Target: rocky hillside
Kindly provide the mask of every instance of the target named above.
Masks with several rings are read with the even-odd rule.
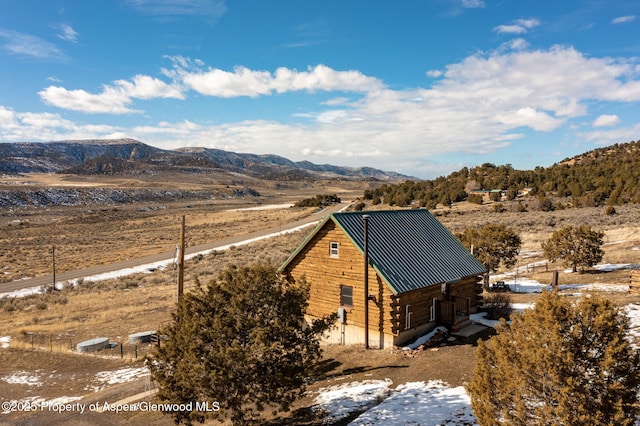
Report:
[[[262,179],[281,180],[308,180],[332,178],[353,179],[375,179],[387,181],[401,180],[411,178],[394,172],[388,172],[366,167],[360,168],[341,167],[330,165],[318,165],[307,161],[295,162],[280,156],[272,155],[241,154],[222,150],[205,148],[186,148],[175,150],[162,150],[132,139],[119,139],[115,140],[89,140],[37,143],[33,142],[11,143],[0,143],[0,173],[24,173],[37,172],[75,174],[128,175],[155,174],[167,171],[183,173],[207,173],[213,171],[240,174]]]
[[[156,189],[88,188],[30,188],[6,190],[0,188],[0,208],[16,208],[32,206],[38,207],[69,206],[120,205],[143,202],[167,202],[179,200],[208,200],[253,197],[261,196],[258,192],[249,188],[235,189],[226,192],[215,190]],[[11,210],[0,215],[11,215]]]

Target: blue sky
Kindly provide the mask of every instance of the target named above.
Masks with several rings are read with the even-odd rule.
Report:
[[[640,140],[640,3],[636,0],[494,0],[321,1],[129,0],[91,1],[83,0],[7,0],[0,2],[0,142],[40,141],[130,137],[161,148],[200,146],[260,154],[278,154],[291,159],[351,166],[370,166],[430,179],[461,168],[485,163],[510,164],[521,170],[550,165],[563,159],[604,145]]]

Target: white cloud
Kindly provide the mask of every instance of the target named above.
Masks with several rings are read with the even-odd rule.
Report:
[[[10,30],[0,29],[0,40],[3,40],[0,48],[10,53],[15,55],[28,57],[43,60],[50,60],[59,61],[66,60],[66,56],[58,47],[51,43],[35,36]]]
[[[206,19],[217,19],[224,15],[227,11],[226,0],[127,0],[125,1],[141,13],[152,16],[163,18],[182,16],[187,16],[200,17]]]
[[[257,71],[238,66],[231,72],[218,69],[198,70],[191,70],[192,66],[182,58],[180,62],[173,62],[179,67],[170,71],[165,70],[165,74],[180,79],[184,85],[204,95],[226,98],[247,96],[252,97],[297,91],[311,92],[322,91],[340,91],[367,92],[381,89],[383,85],[378,79],[366,76],[358,71],[336,71],[324,65],[311,66],[305,71],[300,71],[283,67],[279,68],[273,73],[266,71]],[[185,64],[189,68],[181,68]]]
[[[429,157],[452,152],[488,153],[517,142],[523,136],[519,129],[527,128],[540,132],[549,132],[559,128],[573,118],[586,115],[590,102],[604,100],[624,102],[639,98],[636,65],[608,58],[587,58],[572,47],[556,46],[548,50],[497,51],[472,55],[460,62],[448,66],[441,79],[428,88],[391,90],[377,83],[378,90],[363,91],[362,96],[331,110],[316,113],[295,114],[299,118],[310,118],[307,124],[286,125],[281,123],[254,121],[200,129],[197,136],[191,135],[183,143],[196,144],[214,140],[227,147],[244,151],[271,152],[299,159],[304,155],[312,155],[312,162],[338,161],[340,157],[330,157],[331,153],[390,152],[382,157],[372,157],[367,163],[380,168],[393,169],[412,164],[412,173],[420,175],[420,163],[427,167]],[[267,93],[276,79],[274,74],[263,74],[260,80],[263,93]],[[154,138],[162,133],[148,129],[147,135]],[[281,87],[309,87],[289,84]]]
[[[61,24],[63,25],[58,26],[59,34],[57,34],[57,37],[61,39],[69,42],[76,43],[78,42],[78,33],[70,26],[66,24]]]
[[[614,24],[619,24],[632,22],[636,19],[636,15],[628,15],[626,16],[622,16],[614,18],[611,22]]]
[[[583,139],[589,142],[604,146],[616,143],[625,143],[630,141],[639,140],[638,136],[640,133],[640,123],[635,124],[635,125],[627,127],[623,127],[610,130],[602,130],[579,133],[578,136]]]
[[[522,34],[527,32],[531,29],[539,25],[540,25],[540,20],[533,18],[527,19],[519,19],[510,24],[506,25],[501,25],[494,27],[493,31],[499,34]]]
[[[313,92],[318,90],[327,91],[342,91],[365,92],[373,91],[381,89],[383,85],[378,79],[367,76],[358,71],[351,70],[347,71],[336,71],[324,65],[318,65],[303,72],[282,67],[277,69],[272,83],[276,92],[281,93],[292,91],[304,91]]]
[[[333,106],[344,105],[349,103],[349,98],[343,97],[338,97],[326,101],[321,103],[323,105],[329,106]]]
[[[62,118],[59,114],[47,113],[17,112],[0,104],[0,140],[5,141],[46,141],[66,139],[73,139],[106,138],[119,130],[113,126],[101,125],[79,125],[69,120]]]
[[[607,127],[614,126],[620,123],[620,119],[617,115],[613,115],[603,114],[605,115],[600,115],[593,123],[593,127]]]
[[[11,109],[5,107],[0,105],[0,129],[12,129],[18,127],[19,125],[16,115]]]
[[[203,73],[185,73],[181,76],[184,84],[201,94],[226,98],[244,96],[256,97],[260,95],[265,95],[270,94],[269,82],[271,79],[270,73],[266,71],[253,71],[243,67],[236,67],[233,73],[217,69],[213,69]]]
[[[38,93],[45,103],[64,109],[89,113],[98,113],[121,114],[139,112],[141,111],[131,109],[126,106],[132,102],[131,98],[121,91],[109,86],[105,86],[102,93],[98,94],[92,94],[82,90],[68,90],[62,87],[56,86],[49,86]]]
[[[337,71],[325,66],[312,67],[302,72],[282,67],[274,72],[238,68],[232,72],[205,68],[205,63],[179,57],[171,58],[175,67],[162,72],[173,81],[168,83],[146,76],[116,81],[97,94],[52,87],[41,91],[42,98],[78,110],[131,112],[133,99],[149,99],[162,96],[181,98],[189,87],[203,94],[220,98],[234,96],[267,96],[281,93],[322,91],[339,93],[320,104],[314,99],[308,104],[292,104],[285,117],[295,116],[296,120],[290,123],[257,119],[213,125],[195,120],[153,123],[125,129],[111,127],[101,123],[81,126],[66,122],[56,115],[31,117],[0,108],[0,131],[4,132],[1,140],[15,140],[18,134],[37,135],[35,140],[68,138],[72,135],[103,138],[105,134],[125,134],[159,147],[208,146],[240,152],[275,153],[296,160],[308,159],[318,163],[366,165],[425,177],[434,170],[433,158],[451,153],[485,154],[519,142],[529,132],[552,132],[563,127],[569,130],[586,121],[600,124],[613,122],[611,117],[587,118],[590,106],[598,102],[636,102],[640,100],[640,69],[634,60],[588,57],[572,47],[558,46],[543,50],[505,50],[502,46],[494,51],[476,53],[459,62],[448,65],[440,78],[428,86],[392,90],[379,80],[356,71]],[[584,140],[627,142],[640,133],[636,127],[578,134]],[[349,99],[338,96],[349,90]],[[360,162],[362,152],[371,156]],[[211,100],[224,105],[225,99]],[[41,135],[34,130],[42,126]],[[57,131],[61,137],[51,137]]]
[[[104,85],[101,94],[92,94],[83,90],[70,90],[57,86],[50,86],[37,93],[46,103],[60,108],[88,113],[102,113],[115,114],[138,113],[143,111],[128,108],[135,98],[142,99],[165,98],[184,99],[182,92],[175,86],[170,85],[161,80],[143,75],[136,75],[132,81],[122,80],[115,81],[113,85]]]
[[[136,75],[132,82],[124,80],[119,80],[114,83],[117,87],[121,88],[128,96],[141,99],[164,98],[184,99],[186,97],[177,86],[168,84],[159,79],[144,75]]]
[[[608,58],[587,58],[572,47],[555,46],[548,50],[519,51],[503,54],[498,52],[472,55],[459,63],[448,66],[445,79],[438,82],[435,87],[448,93],[465,91],[473,98],[483,99],[494,108],[499,109],[511,105],[518,108],[531,107],[537,110],[553,112],[558,117],[575,117],[585,114],[588,100],[635,101],[640,100],[640,80],[632,79],[638,77],[633,64]]]
[[[505,124],[510,128],[515,128],[527,126],[537,131],[551,131],[563,124],[564,120],[558,119],[551,116],[547,113],[540,111],[530,107],[524,107],[513,111],[509,111],[497,114],[495,116],[498,122]]]
[[[516,24],[521,25],[526,28],[529,29],[533,28],[539,25],[540,25],[540,21],[538,19],[534,18],[529,18],[527,19],[521,19],[515,20]]]
[[[72,129],[74,126],[72,122],[62,119],[59,115],[51,113],[32,113],[28,112],[19,115],[22,124],[28,127],[39,128],[51,128]]]
[[[317,115],[317,121],[328,124],[337,124],[344,123],[350,121],[360,121],[361,119],[352,115],[353,114],[346,110],[330,110]]]
[[[512,24],[510,25],[500,25],[494,28],[494,32],[501,34],[521,34],[527,32],[526,28],[523,27],[519,25]]]
[[[502,45],[508,49],[515,50],[521,50],[525,49],[529,47],[529,43],[525,40],[521,38],[516,38],[504,43],[506,44]]]
[[[440,70],[428,70],[426,73],[427,76],[431,78],[438,78],[445,74],[444,73],[444,72]]]
[[[486,5],[484,1],[482,0],[462,0],[461,5],[464,8],[484,8]]]

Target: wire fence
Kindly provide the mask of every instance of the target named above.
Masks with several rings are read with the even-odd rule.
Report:
[[[53,352],[80,353],[90,356],[97,356],[113,358],[130,359],[134,359],[143,358],[153,352],[155,348],[159,343],[157,337],[151,342],[145,342],[131,343],[127,341],[121,341],[109,340],[103,348],[94,350],[85,348],[79,352],[77,346],[79,342],[74,336],[62,336],[27,332],[20,335],[19,339],[14,339],[11,343],[12,347],[37,351]]]

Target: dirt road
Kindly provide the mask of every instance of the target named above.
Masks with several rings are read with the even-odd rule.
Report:
[[[263,230],[241,235],[237,235],[212,242],[188,247],[185,251],[186,255],[192,254],[240,243],[245,241],[259,238],[318,222],[327,215],[344,209],[347,205],[343,203],[330,206],[301,220],[268,228]],[[175,256],[175,252],[165,252],[106,265],[101,265],[83,269],[63,272],[56,274],[56,282],[63,282],[86,277],[98,275],[170,260]],[[6,293],[53,284],[53,275],[44,275],[38,277],[13,281],[0,285],[0,293]],[[188,234],[188,225],[186,231]]]

